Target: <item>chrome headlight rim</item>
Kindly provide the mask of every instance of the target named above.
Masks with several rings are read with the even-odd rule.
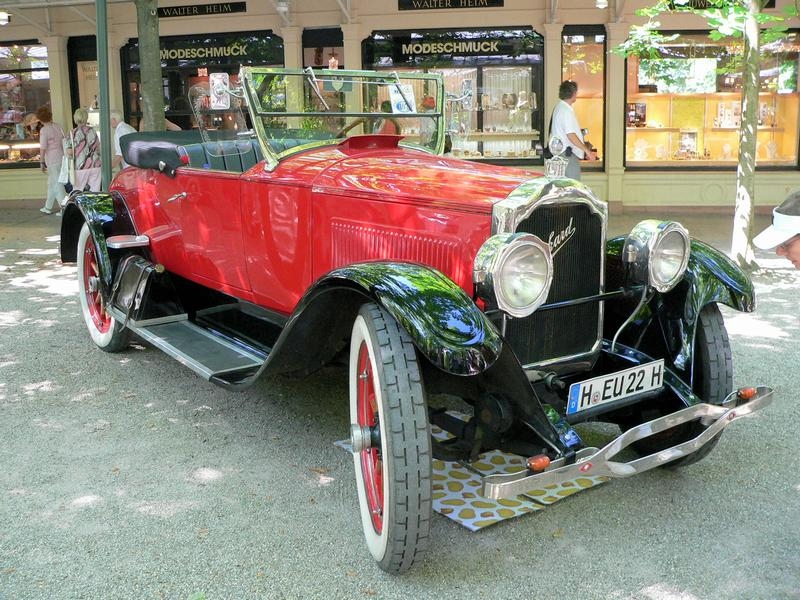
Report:
[[[658,292],[665,293],[673,289],[682,279],[687,268],[690,251],[690,239],[687,229],[676,221],[645,220],[640,222],[632,229],[625,242],[624,260],[629,263],[629,271],[636,283],[645,284]],[[665,246],[677,235],[680,239],[683,252],[669,276],[665,278],[661,273],[663,264],[659,261],[664,260]]]
[[[515,318],[523,318],[529,316],[544,303],[548,295],[553,278],[553,262],[549,245],[537,236],[528,233],[495,234],[484,243],[475,258],[473,277],[477,296],[494,306],[501,311]],[[539,280],[541,289],[533,301],[520,305],[515,303],[505,294],[503,284],[507,278],[513,275],[509,270],[509,265],[523,253],[534,251],[544,264],[544,273]]]

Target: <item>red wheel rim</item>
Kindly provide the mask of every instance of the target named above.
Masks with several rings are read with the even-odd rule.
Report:
[[[370,447],[360,453],[361,468],[368,507],[375,531],[380,534],[383,526],[383,502],[384,496],[381,448]],[[378,408],[374,385],[374,376],[366,343],[362,341],[358,352],[357,417],[359,426],[373,428],[378,426],[379,422]]]
[[[100,275],[94,246],[90,237],[88,236],[84,249],[82,281],[83,291],[86,301],[88,310],[93,323],[98,332],[105,333],[109,331],[112,323],[112,319],[105,309],[99,287]]]

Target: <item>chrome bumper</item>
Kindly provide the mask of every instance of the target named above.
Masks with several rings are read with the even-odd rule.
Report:
[[[572,463],[565,464],[565,459],[554,460],[546,471],[538,473],[524,471],[520,473],[486,476],[483,480],[481,495],[490,499],[510,498],[551,485],[564,483],[580,477],[593,476],[603,476],[613,478],[629,477],[649,470],[695,452],[714,438],[729,424],[737,418],[748,415],[767,406],[772,400],[773,390],[768,387],[757,387],[753,396],[745,400],[738,395],[740,390],[733,392],[720,406],[703,403],[697,404],[631,428],[601,449],[591,447],[580,450]],[[697,437],[667,449],[626,462],[618,462],[611,459],[630,444],[681,424],[698,420],[706,427]]]

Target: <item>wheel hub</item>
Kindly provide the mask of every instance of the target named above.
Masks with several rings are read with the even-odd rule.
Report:
[[[356,454],[367,450],[374,447],[380,448],[380,435],[378,426],[371,427],[363,426],[356,424],[351,424],[351,433],[350,437],[352,452]]]

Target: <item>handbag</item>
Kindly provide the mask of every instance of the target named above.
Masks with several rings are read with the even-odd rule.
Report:
[[[62,158],[61,168],[59,174],[58,178],[58,182],[64,184],[71,183],[70,176],[70,162],[69,157],[65,154]]]

